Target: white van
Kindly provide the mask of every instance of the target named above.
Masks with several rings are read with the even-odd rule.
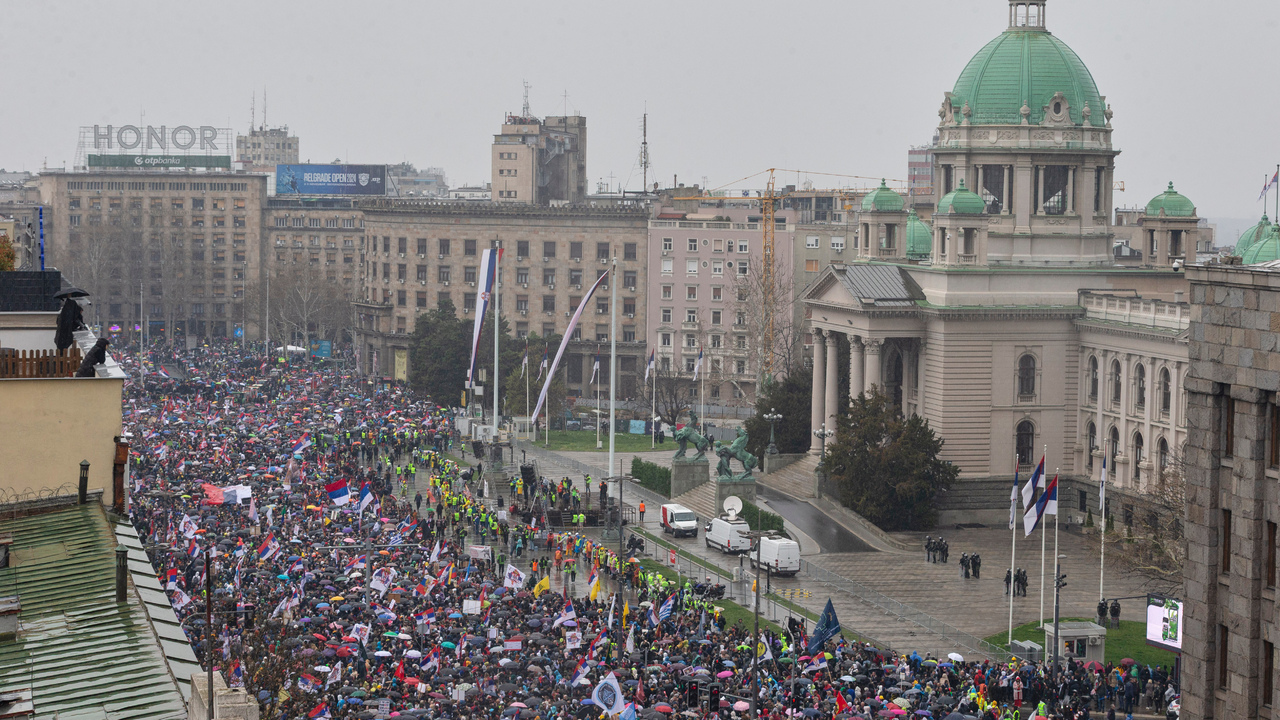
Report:
[[[680,537],[685,535],[696,537],[698,533],[698,527],[697,518],[694,512],[679,504],[663,504],[661,508],[661,524],[664,534],[669,533],[676,537]]]
[[[735,554],[745,553],[750,550],[751,545],[750,540],[743,535],[749,531],[749,525],[739,517],[732,520],[722,518],[716,518],[711,521],[709,529],[705,537],[706,546],[719,549],[724,553]]]
[[[797,542],[783,538],[759,538],[760,545],[758,553],[759,565],[768,568],[773,575],[794,576],[800,569],[800,548]],[[754,547],[750,555],[753,567],[757,567],[757,553]]]

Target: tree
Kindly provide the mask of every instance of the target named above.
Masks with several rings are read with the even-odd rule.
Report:
[[[545,371],[539,379],[539,368],[545,350],[549,358],[553,357],[560,341],[558,335],[544,339],[530,333],[528,340],[529,364],[526,377],[522,372],[520,357],[524,355],[521,349],[504,381],[505,413],[514,416],[524,416],[526,412],[526,387],[528,391],[527,412],[532,412],[547,378]],[[548,390],[543,416],[549,418],[563,416],[567,392],[562,373],[557,373]]]
[[[297,263],[285,267],[271,278],[270,291],[270,307],[273,336],[281,329],[280,337],[300,338],[307,348],[313,336],[323,339],[336,340],[340,332],[349,330],[351,326],[351,306],[347,289],[338,281],[328,279],[319,264]]]
[[[409,349],[409,385],[443,405],[454,405],[460,402],[465,380],[465,371],[469,356],[470,327],[457,317],[452,301],[442,300],[437,308],[418,316]]]
[[[793,279],[787,267],[776,262],[771,282],[765,278],[762,256],[755,256],[749,262],[747,274],[737,274],[735,288],[738,312],[743,313],[754,365],[763,380],[770,350],[773,356],[772,368],[774,377],[778,377],[800,366],[803,355],[803,324],[797,321],[798,289],[793,286]]]
[[[777,380],[763,384],[755,405],[756,414],[744,423],[750,439],[748,449],[758,457],[763,457],[769,444],[770,426],[763,416],[774,410],[784,418],[776,426],[776,443],[779,453],[802,453],[809,449],[811,442],[811,392],[812,370],[801,366]]]
[[[885,530],[912,530],[930,527],[937,521],[937,497],[949,489],[958,475],[959,468],[938,458],[944,443],[920,416],[903,417],[886,396],[875,390],[861,395],[839,415],[835,440],[828,443],[825,464],[839,492],[841,502]]]
[[[7,233],[0,233],[0,271],[12,271],[15,266],[16,256],[12,240]]]
[[[1099,533],[1100,542],[1106,542],[1108,560],[1114,558],[1117,565],[1126,572],[1141,577],[1145,587],[1152,591],[1169,594],[1176,593],[1182,586],[1187,547],[1183,523],[1186,510],[1186,495],[1185,466],[1181,457],[1173,456],[1154,482],[1148,484],[1137,497],[1141,501],[1133,512],[1145,514],[1140,523],[1134,523],[1134,533],[1126,530]]]
[[[651,381],[656,389],[656,414],[666,423],[674,426],[681,415],[688,408],[698,408],[697,385],[692,381],[692,376],[673,370],[663,370],[659,367],[655,367]]]

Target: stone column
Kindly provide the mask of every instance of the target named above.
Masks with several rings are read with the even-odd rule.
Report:
[[[881,350],[883,341],[875,338],[864,339],[865,353],[865,372],[864,383],[867,390],[882,384],[881,373]]]
[[[811,405],[811,428],[816,431],[822,423],[825,416],[824,404],[825,400],[825,377],[826,344],[824,331],[813,327],[813,363]],[[819,438],[811,435],[810,454],[819,454],[821,447]]]
[[[839,409],[838,392],[838,346],[836,333],[829,330],[826,347],[827,355],[825,364],[826,378],[825,388],[824,419],[828,430],[834,430]]]
[[[1034,202],[1033,215],[1039,215],[1043,213],[1044,195],[1043,166],[1035,165],[1033,171]]]
[[[1002,191],[1002,214],[1011,214],[1012,210],[1010,206],[1010,202],[1012,187],[1012,166],[1002,166],[1004,177]]]
[[[925,360],[927,348],[927,342],[924,337],[918,340],[916,352],[916,375],[915,380],[917,387],[917,408],[916,412],[920,417],[924,417],[925,381]]]
[[[1069,174],[1067,186],[1067,204],[1066,209],[1067,213],[1075,213],[1075,187],[1077,174],[1075,166],[1069,166]]]
[[[850,402],[855,399],[864,391],[864,350],[862,341],[859,336],[849,335],[851,349],[849,367],[849,388]]]

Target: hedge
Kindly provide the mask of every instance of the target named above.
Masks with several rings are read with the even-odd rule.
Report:
[[[643,460],[634,456],[631,468],[631,475],[645,488],[669,498],[671,490],[671,470]]]
[[[779,515],[761,509],[753,503],[744,501],[741,515],[752,531],[766,531],[773,530],[780,533],[784,532],[784,519]]]

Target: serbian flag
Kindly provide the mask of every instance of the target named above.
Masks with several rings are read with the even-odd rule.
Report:
[[[653,370],[655,366],[656,350],[651,350],[651,354],[646,367],[644,381],[646,383],[648,382],[650,374]]]
[[[171,377],[166,371],[163,366],[157,364],[157,374],[164,378],[169,378]]]
[[[223,488],[207,483],[202,483],[201,487],[206,496],[203,504],[214,505],[219,505],[223,504],[225,500]]]
[[[360,569],[366,566],[366,555],[360,555],[347,562],[344,568],[344,572],[349,572],[356,569]]]
[[[576,613],[574,608],[570,599],[566,598],[564,608],[562,612],[553,623],[552,627],[554,628],[559,626],[567,621],[576,619]]]
[[[332,717],[327,707],[327,703],[322,702],[308,713],[308,718],[330,718]]]
[[[193,538],[190,542],[187,553],[190,558],[196,558],[200,556],[201,550],[199,546]]]
[[[413,596],[418,597],[423,597],[427,595],[427,589],[424,584],[419,583],[414,586],[413,592]]]
[[[366,507],[373,502],[373,496],[370,482],[366,481],[362,485],[359,492],[358,511],[361,515]]]
[[[267,535],[263,542],[256,551],[259,559],[264,561],[274,555],[277,549],[274,545],[274,541],[273,539],[274,533],[272,532]]]
[[[586,662],[586,658],[583,658],[576,667],[571,677],[570,683],[570,687],[574,687],[584,680],[587,672],[589,669]]]
[[[292,454],[300,454],[301,452],[312,444],[309,431],[307,432],[292,446],[291,451]]]
[[[325,485],[325,489],[331,500],[334,504],[339,506],[347,504],[350,500],[350,494],[347,481],[340,479]]]
[[[179,573],[176,568],[170,568],[166,573],[166,589],[174,590],[178,588],[177,582],[178,584]]]

